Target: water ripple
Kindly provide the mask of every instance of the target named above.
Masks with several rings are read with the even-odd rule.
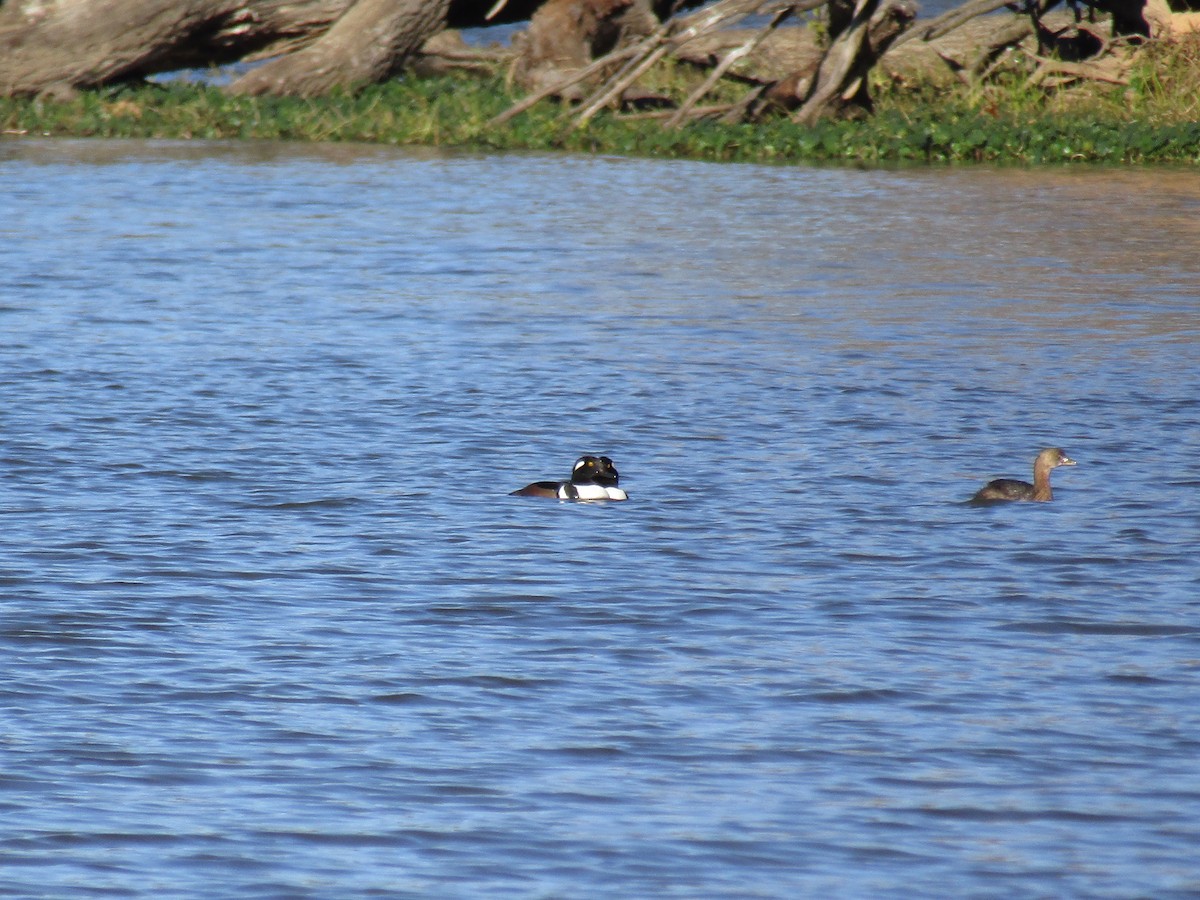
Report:
[[[1200,884],[1197,562],[1200,364],[1196,356],[1200,191],[1191,173],[946,170],[874,172],[552,157],[458,156],[370,147],[11,141],[0,144],[10,194],[0,264],[0,647],[5,655],[0,893],[16,896],[434,896],[745,897],[945,895],[1186,897]],[[632,497],[627,503],[537,503],[507,493],[534,479],[563,477],[583,452],[611,454]],[[1081,465],[1055,474],[1055,502],[976,509],[963,503],[991,477],[1029,477],[1034,451],[1062,444]]]

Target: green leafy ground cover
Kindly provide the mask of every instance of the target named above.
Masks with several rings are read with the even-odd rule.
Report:
[[[185,83],[153,84],[85,92],[68,99],[0,99],[0,128],[10,140],[25,135],[125,138],[346,141],[488,150],[557,150],[726,161],[891,163],[926,162],[1059,163],[1063,162],[1200,164],[1200,40],[1147,46],[1139,52],[1127,85],[1091,83],[1052,89],[1033,87],[1019,67],[979,86],[944,87],[876,84],[876,114],[866,118],[801,127],[781,115],[756,123],[730,125],[701,120],[678,129],[665,129],[660,120],[602,114],[580,129],[571,127],[565,106],[546,101],[499,127],[487,122],[518,99],[499,77],[457,76],[403,79],[357,92],[315,99],[227,96],[217,88]]]

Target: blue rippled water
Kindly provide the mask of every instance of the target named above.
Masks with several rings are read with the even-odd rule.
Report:
[[[13,896],[441,897],[1192,896],[1200,892],[1200,401],[1200,185],[1192,172],[790,169],[542,156],[437,156],[376,148],[28,141],[0,142],[0,694],[0,893]],[[529,480],[563,477],[586,451],[614,457],[630,502],[580,505],[507,496]],[[962,503],[990,477],[1028,477],[1035,451],[1062,445],[1080,464],[1054,473],[1055,502],[976,509]]]

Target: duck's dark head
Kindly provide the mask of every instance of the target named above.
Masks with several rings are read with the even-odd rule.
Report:
[[[612,461],[608,456],[589,456],[580,457],[575,464],[572,471],[571,482],[577,484],[594,484],[614,487],[618,485],[619,474]]]

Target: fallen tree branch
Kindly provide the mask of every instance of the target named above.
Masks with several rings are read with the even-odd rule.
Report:
[[[685,101],[665,123],[668,128],[676,127],[688,117],[695,106],[717,83],[734,64],[751,54],[773,30],[796,12],[795,7],[790,6],[776,12],[768,24],[761,29],[743,44],[727,53],[705,80]]]
[[[741,20],[750,15],[774,13],[794,5],[780,0],[719,0],[719,2],[689,15],[677,22],[670,20],[665,24],[666,32],[658,31],[640,44],[640,55],[631,60],[623,70],[615,75],[586,101],[576,115],[573,127],[579,127],[587,122],[601,109],[618,98],[638,78],[669,53],[675,52],[689,42],[715,29]]]
[[[1089,80],[1124,86],[1129,84],[1127,62],[1118,58],[1110,56],[1095,62],[1075,63],[1036,55],[1037,68],[1027,82],[1030,86],[1042,84],[1051,76],[1065,76],[1065,80]]]
[[[318,40],[300,50],[272,60],[244,74],[226,89],[231,94],[269,94],[308,97],[326,93],[334,88],[380,81],[396,71],[426,40],[445,26],[449,0],[356,0]]]
[[[869,22],[878,7],[879,0],[857,0],[850,24],[837,35],[821,61],[807,97],[791,119],[799,124],[812,125],[821,116],[834,100],[844,92],[851,68],[859,55]]]
[[[615,63],[634,57],[641,52],[641,44],[615,50],[596,60],[589,65],[540,90],[531,94],[488,121],[487,128],[500,125],[531,108],[539,102],[555,94],[560,94],[568,88],[602,71]]]
[[[769,88],[769,84],[763,83],[754,86],[722,116],[720,121],[725,124],[734,124],[744,121],[756,104],[760,102],[764,94]]]
[[[670,46],[664,43],[655,48],[649,53],[634,60],[634,64],[627,66],[623,74],[613,78],[603,89],[586,102],[576,116],[574,126],[579,127],[591,119],[596,113],[618,97],[639,78],[670,52]]]
[[[1008,6],[1013,0],[967,0],[969,1],[936,17],[921,28],[911,30],[897,37],[892,45],[892,49],[914,38],[919,38],[926,42],[933,41],[975,18]]]
[[[839,9],[839,23],[844,23],[835,34],[832,43],[819,63],[800,106],[792,116],[794,123],[811,126],[823,117],[840,114],[851,108],[870,112],[872,103],[867,87],[866,76],[894,41],[916,16],[915,6],[905,0],[858,0],[847,19]]]

